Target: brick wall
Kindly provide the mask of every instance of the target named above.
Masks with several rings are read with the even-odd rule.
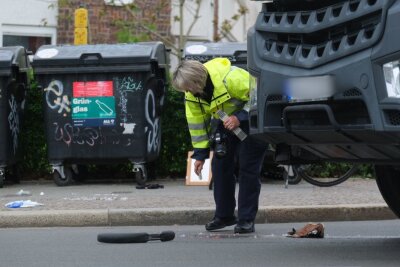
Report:
[[[171,1],[161,0],[136,0],[135,3],[139,8],[134,18],[124,7],[106,5],[103,0],[59,0],[59,12],[57,38],[59,44],[73,44],[74,40],[74,10],[78,8],[80,3],[84,2],[89,12],[89,29],[90,35],[89,39],[91,44],[110,43],[117,43],[117,33],[120,28],[116,24],[117,20],[131,21],[135,21],[139,20],[148,22],[154,19],[157,26],[157,32],[164,36],[170,36],[170,25]],[[140,29],[133,29],[134,34],[139,34],[144,31]],[[164,2],[168,3],[161,9],[159,9],[160,4]],[[151,39],[157,40],[156,36]]]

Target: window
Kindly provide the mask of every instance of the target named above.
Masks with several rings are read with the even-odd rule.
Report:
[[[3,46],[22,46],[26,48],[26,49],[35,53],[40,46],[47,44],[51,44],[51,37],[46,37],[28,36],[8,35],[3,35]]]

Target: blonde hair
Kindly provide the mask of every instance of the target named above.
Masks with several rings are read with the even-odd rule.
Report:
[[[194,94],[202,94],[204,88],[206,84],[208,74],[207,70],[202,63],[192,60],[187,60],[181,62],[173,74],[172,83],[173,87],[178,91],[184,92],[188,91]]]

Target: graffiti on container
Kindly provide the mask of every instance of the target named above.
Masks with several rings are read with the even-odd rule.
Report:
[[[147,148],[148,152],[158,152],[160,148],[160,125],[160,121],[158,116],[156,116],[155,102],[155,98],[154,94],[152,90],[148,90],[147,93],[145,103],[146,104],[145,109],[145,116],[147,121],[150,127],[146,127],[146,132],[148,132],[148,141]]]
[[[76,131],[76,133],[74,133],[74,140],[77,144],[82,145],[86,144],[90,146],[94,146],[97,141],[98,141],[100,136],[98,131],[96,129],[90,128],[84,128],[82,131],[80,127],[75,127]]]
[[[115,129],[112,130],[112,135],[111,135],[109,140],[106,141],[109,143],[115,145],[121,145],[127,147],[132,145],[132,140],[130,137],[126,138],[121,138],[121,133],[119,132]]]
[[[54,132],[55,136],[55,140],[63,142],[68,146],[72,144],[93,146],[97,145],[110,144],[116,145],[129,146],[133,143],[131,138],[121,138],[120,134],[117,129],[112,129],[111,134],[107,136],[102,133],[102,127],[84,127],[86,128],[78,127],[74,127],[71,123],[59,124],[58,122],[54,122],[53,124],[55,128]]]
[[[8,118],[9,125],[12,137],[13,151],[15,155],[18,145],[19,124],[19,119],[17,103],[14,96],[12,95],[11,94],[11,98],[9,101],[10,108],[10,112]]]
[[[132,123],[132,114],[128,113],[128,93],[130,93],[143,90],[142,83],[141,81],[138,82],[135,78],[131,77],[126,77],[118,78],[120,77],[114,77],[114,82],[119,94],[119,99],[117,105],[120,109],[119,116],[122,123]]]
[[[128,103],[127,93],[124,91],[119,90],[119,101],[117,105],[120,107],[120,114],[119,116],[122,123],[124,123],[128,122],[128,119],[133,117],[132,116],[132,115],[128,113],[127,103]]]
[[[87,127],[82,129],[79,127],[73,127],[71,123],[67,123],[63,125],[60,125],[56,122],[52,123],[55,127],[55,141],[62,141],[69,146],[73,143],[80,145],[85,145],[94,146],[96,142],[101,142],[101,136],[98,130],[93,128]]]
[[[117,82],[117,88],[121,91],[138,91],[143,90],[142,81],[137,81],[135,78],[127,76],[128,77],[116,78]]]
[[[64,111],[68,113],[71,111],[70,106],[70,102],[67,95],[63,95],[63,85],[61,81],[57,80],[53,80],[44,90],[46,93],[46,100],[48,107],[54,110],[58,110],[58,114],[59,113],[65,112]],[[64,117],[65,116],[67,115],[64,113]]]
[[[128,101],[126,97],[126,93],[123,91],[119,91],[120,95],[118,106],[119,106],[122,114],[127,114],[127,103]]]

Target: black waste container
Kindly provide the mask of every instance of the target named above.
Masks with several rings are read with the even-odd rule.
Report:
[[[147,179],[146,163],[153,161],[158,157],[161,145],[161,113],[165,98],[168,64],[165,46],[160,41],[131,44],[94,45],[72,46],[68,45],[58,46],[42,46],[35,55],[32,63],[36,78],[43,91],[48,158],[53,170],[53,177],[56,184],[61,186],[70,184],[77,173],[76,164],[92,163],[96,164],[132,162],[137,182],[142,183]]]
[[[22,118],[27,90],[29,83],[29,61],[25,48],[20,46],[13,47],[4,47],[0,48],[0,187],[2,187],[6,176],[6,167],[12,166],[15,167],[21,151],[19,148],[19,138]]]
[[[205,42],[188,42],[185,47],[183,54],[183,58],[189,60],[196,60],[204,63],[214,58],[219,57],[224,57],[229,59],[233,65],[247,70],[247,44],[242,42],[217,43]]]

